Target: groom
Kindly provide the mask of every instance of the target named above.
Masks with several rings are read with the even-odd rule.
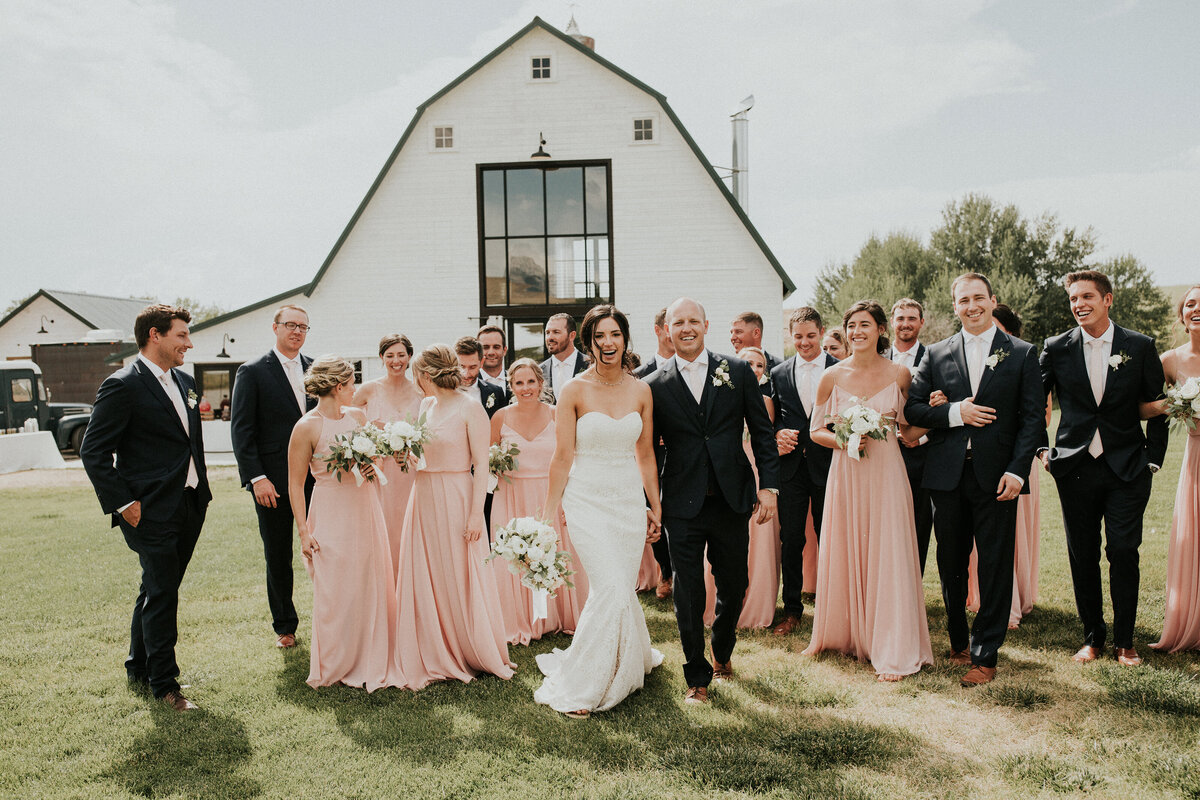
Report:
[[[778,456],[771,425],[754,371],[745,362],[714,354],[703,347],[708,322],[702,305],[683,297],[667,308],[667,320],[676,356],[646,378],[654,397],[654,440],[663,440],[664,458],[661,469],[662,522],[667,535],[674,574],[673,596],[685,661],[686,703],[708,703],[708,685],[714,680],[732,679],[731,655],[736,641],[736,628],[748,583],[748,522],[752,512],[763,523],[775,515],[778,489]],[[716,585],[716,614],[712,629],[712,664],[706,659],[703,614],[706,600],[703,564],[706,550]],[[743,449],[742,436],[748,426],[759,475],[759,487],[756,494],[754,476]]]

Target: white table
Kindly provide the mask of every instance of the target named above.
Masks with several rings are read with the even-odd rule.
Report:
[[[49,431],[31,433],[17,433],[0,435],[0,474],[33,469],[59,469],[67,467],[57,447],[54,436]]]

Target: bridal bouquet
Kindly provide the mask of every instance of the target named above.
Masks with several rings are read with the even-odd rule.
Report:
[[[1181,383],[1174,386],[1167,385],[1163,388],[1166,396],[1166,413],[1173,428],[1185,427],[1188,432],[1195,431],[1197,424],[1197,419],[1200,414],[1200,378],[1190,377]]]
[[[408,458],[410,454],[420,459],[417,465],[418,470],[424,466],[423,459],[424,447],[432,437],[428,427],[425,413],[421,413],[415,422],[404,420],[399,420],[387,423],[381,433],[389,455],[394,457],[402,470],[407,472],[409,468]]]
[[[844,411],[842,415],[833,417],[834,422],[833,429],[838,445],[844,448],[852,460],[858,460],[866,456],[859,451],[863,437],[884,441],[893,429],[894,420],[859,402]]]
[[[383,432],[376,426],[369,424],[335,436],[329,447],[329,455],[323,457],[327,471],[332,471],[340,483],[343,473],[353,474],[357,486],[361,486],[363,482],[373,480],[376,475],[381,485],[386,485],[388,481],[382,472],[376,471],[373,476],[363,476],[362,469],[371,464],[379,457],[389,455],[387,445],[383,443]]]
[[[546,600],[560,586],[573,586],[567,578],[574,572],[568,568],[569,553],[558,549],[558,535],[554,528],[546,522],[530,517],[519,517],[494,532],[494,540],[488,560],[498,557],[506,561],[510,572],[519,576],[522,584],[534,592],[534,619],[544,619],[547,613]]]
[[[521,452],[515,443],[503,440],[498,444],[492,444],[489,449],[489,481],[488,492],[493,493],[498,487],[500,478],[504,478],[507,482],[511,483],[511,479],[506,473],[515,471],[518,465],[516,457]]]

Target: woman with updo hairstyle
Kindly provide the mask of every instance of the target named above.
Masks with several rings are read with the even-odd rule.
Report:
[[[812,639],[804,655],[834,650],[871,663],[880,681],[897,681],[933,662],[917,546],[913,505],[898,435],[916,442],[927,431],[907,426],[903,413],[912,376],[908,369],[887,359],[887,316],[878,302],[866,300],[853,304],[842,319],[849,352],[848,358],[826,369],[819,382],[810,427],[811,442],[834,450],[827,480],[820,545]],[[847,451],[854,439],[839,444],[831,426],[852,407],[862,405],[879,413],[891,428],[884,440],[863,437],[853,455]]]
[[[748,586],[737,624],[738,628],[770,628],[773,624],[780,585],[781,557],[781,540],[777,514],[765,523],[758,523],[752,515],[748,522]],[[769,373],[765,352],[760,348],[751,346],[742,349],[735,355],[749,364],[761,385],[766,386],[763,380]],[[715,619],[716,586],[711,567],[706,559],[704,567],[706,596],[703,623],[711,627]],[[743,447],[754,474],[755,485],[758,485],[758,474],[749,436],[743,436]],[[770,418],[774,422],[775,414],[773,399],[765,394],[763,400]]]
[[[380,378],[364,382],[355,393],[353,404],[365,410],[367,418],[380,429],[389,422],[401,420],[415,422],[418,417],[422,394],[405,375],[414,351],[410,340],[404,334],[394,333],[383,336],[379,344],[379,355],[385,374]],[[387,526],[392,557],[393,569],[398,569],[398,555],[404,516],[415,479],[415,472],[403,470],[394,460],[384,459],[376,466],[387,478],[387,484],[380,487],[380,495]]]
[[[828,328],[822,341],[822,350],[828,354],[840,360],[846,359],[848,353],[847,343],[841,330],[837,328]]]
[[[485,561],[490,547],[484,531],[484,501],[487,493],[490,433],[488,417],[481,404],[459,390],[459,363],[451,347],[439,343],[426,348],[413,361],[415,379],[425,398],[419,406],[431,435],[418,470],[417,459],[410,459],[410,469],[415,469],[415,481],[402,528],[397,579],[398,623],[394,654],[405,687],[416,690],[438,680],[470,681],[485,672],[507,680],[513,673],[494,572]]]
[[[356,486],[356,480],[330,472],[324,459],[334,438],[367,424],[362,410],[350,406],[355,392],[353,366],[339,357],[327,355],[314,360],[304,377],[305,393],[317,397],[317,406],[300,419],[292,431],[288,452],[290,501],[299,534],[303,559],[313,583],[312,633],[308,684],[314,687],[341,684],[373,690],[396,683],[391,645],[396,619],[395,583],[387,531],[375,479]],[[310,473],[315,481],[310,501],[305,501],[304,482]],[[370,466],[363,475],[375,475]]]
[[[555,447],[555,407],[541,400],[545,379],[539,364],[529,358],[520,358],[507,369],[508,385],[512,398],[507,406],[498,410],[491,419],[491,444],[515,444],[519,449],[516,469],[507,473],[496,482],[491,509],[493,530],[523,516],[538,517],[547,492],[550,466]],[[547,617],[539,620],[534,618],[533,595],[507,567],[507,562],[498,558],[490,562],[498,587],[508,641],[513,644],[526,644],[548,633],[558,632],[573,633],[587,596],[587,579],[567,533],[562,514],[550,522],[559,534],[559,549],[569,552],[573,587],[561,586],[547,602]]]

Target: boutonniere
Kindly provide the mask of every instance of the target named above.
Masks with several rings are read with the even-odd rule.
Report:
[[[991,354],[985,361],[985,366],[993,370],[1003,361],[1009,356],[1009,351],[1001,349]]]
[[[490,393],[485,404],[486,408],[490,409],[494,407],[496,400],[495,401],[496,395]]]
[[[1118,353],[1110,356],[1108,360],[1109,367],[1114,371],[1118,370],[1122,365],[1131,360],[1131,357],[1123,350]]]
[[[729,364],[727,360],[722,360],[714,371],[712,383],[715,387],[727,386],[730,388],[735,388],[729,374]]]
[[[198,402],[198,396],[194,390],[189,389],[187,395],[187,403],[190,409],[195,409]]]

